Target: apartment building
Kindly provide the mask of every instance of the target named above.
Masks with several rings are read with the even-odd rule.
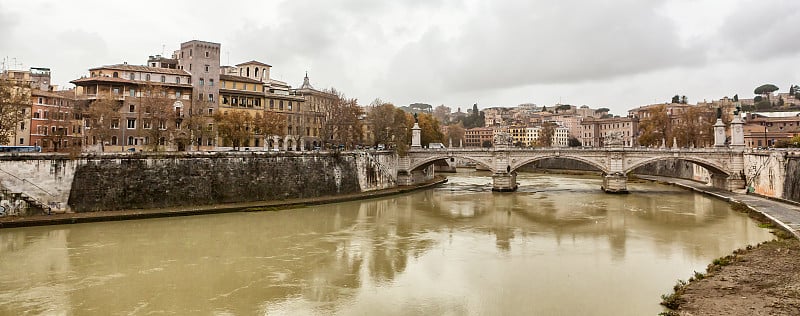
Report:
[[[75,94],[76,102],[87,104],[81,111],[84,115],[84,137],[82,143],[86,146],[94,146],[89,150],[120,151],[126,150],[133,151],[145,150],[149,146],[158,146],[165,150],[186,150],[193,144],[192,133],[181,122],[189,118],[188,113],[197,112],[194,108],[192,77],[186,70],[121,64],[89,68],[89,76],[70,81],[76,85]],[[92,108],[97,100],[112,100],[116,103],[117,113],[107,119],[103,117],[91,117]],[[107,124],[112,133],[100,135],[100,129],[95,125],[96,132],[92,130],[92,125],[101,123]],[[165,99],[168,104],[162,109],[156,109],[152,102],[157,99]],[[155,140],[152,135],[160,135]],[[168,118],[160,115],[169,114]],[[159,131],[166,131],[163,136]]]
[[[83,124],[80,113],[75,110],[75,90],[59,91],[54,92],[35,89],[31,91],[30,139],[28,145],[41,147],[43,152],[68,152],[73,150],[80,151],[83,140]]]
[[[774,147],[779,141],[787,141],[796,136],[800,135],[800,112],[793,111],[791,112],[758,112],[746,113],[744,116],[745,123],[743,127],[746,146],[752,148]]]
[[[494,133],[492,128],[488,127],[481,127],[477,128],[465,129],[465,147],[483,147],[488,140],[488,144],[492,144],[493,140]]]
[[[625,147],[633,147],[638,146],[638,125],[639,119],[635,117],[616,117],[612,118],[599,119],[591,118],[585,119],[581,122],[582,130],[580,139],[583,147],[604,147],[606,138],[613,137],[617,135],[621,136],[622,145]]]

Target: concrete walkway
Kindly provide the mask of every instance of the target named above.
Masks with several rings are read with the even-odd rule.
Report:
[[[643,175],[636,175],[637,178],[672,184],[733,202],[741,203],[746,205],[752,210],[763,215],[774,223],[793,235],[800,240],[800,204],[796,204],[789,202],[784,202],[757,195],[733,192],[728,191],[712,187],[695,181],[683,179],[655,176]]]

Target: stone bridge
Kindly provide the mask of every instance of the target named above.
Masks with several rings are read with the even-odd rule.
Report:
[[[665,160],[681,160],[691,162],[707,169],[711,175],[712,184],[716,187],[728,190],[744,188],[745,184],[744,169],[744,137],[741,119],[736,115],[730,126],[730,143],[726,143],[726,127],[719,117],[714,126],[714,146],[707,148],[679,148],[675,142],[672,148],[667,148],[662,144],[661,148],[623,147],[618,135],[606,135],[606,143],[610,146],[601,148],[517,148],[510,146],[513,142],[509,135],[495,135],[495,148],[463,148],[425,149],[420,145],[421,131],[417,123],[412,129],[412,144],[407,156],[398,158],[396,171],[399,184],[412,184],[421,179],[432,177],[433,169],[431,165],[438,161],[459,159],[472,161],[489,169],[493,175],[493,191],[513,191],[517,189],[516,172],[519,168],[542,159],[562,159],[579,161],[595,167],[603,176],[602,189],[607,192],[627,192],[627,177],[629,173],[640,166]]]
[[[413,182],[415,173],[430,174],[430,166],[438,161],[468,160],[483,166],[493,173],[493,191],[516,191],[516,171],[521,167],[542,159],[560,159],[580,161],[596,168],[603,176],[603,189],[607,192],[627,192],[627,175],[640,166],[665,160],[681,160],[694,163],[705,168],[710,172],[714,186],[728,190],[744,188],[744,161],[742,148],[683,148],[679,149],[621,148],[559,148],[531,149],[498,146],[490,149],[479,148],[422,149],[418,148],[411,149],[406,157],[398,158],[398,178]]]

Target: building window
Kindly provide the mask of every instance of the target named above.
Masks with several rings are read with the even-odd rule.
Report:
[[[130,90],[129,88],[129,93],[130,97],[135,97],[135,92],[136,90],[132,88]]]
[[[176,99],[180,99],[182,95],[180,91],[176,91],[175,93]]]
[[[134,138],[133,136],[129,136],[128,138],[128,142],[127,145],[134,145]]]
[[[189,56],[192,57],[193,55],[193,51],[191,48],[189,51]]]
[[[289,101],[288,106],[288,110],[291,111],[292,111],[293,106],[293,102],[291,101]]]
[[[129,78],[131,80],[135,80],[135,73],[130,73]]]
[[[159,129],[164,130],[166,129],[166,121],[164,120],[159,120]]]
[[[146,81],[150,81],[151,77],[150,78],[150,74],[146,74],[145,79]]]
[[[131,113],[135,112],[135,105],[131,104],[130,106],[129,104],[129,112]]]
[[[110,128],[115,129],[119,129],[119,119],[114,119],[110,121],[112,122],[111,123]]]
[[[166,82],[166,76],[162,75],[161,78],[161,82],[164,83]]]
[[[213,79],[209,79],[209,86],[213,86],[212,87],[214,86],[214,81]]]
[[[113,72],[112,77],[114,78],[118,78],[119,76],[118,72]]]
[[[209,58],[210,55],[208,51],[205,52],[205,57],[208,58]]]
[[[232,97],[231,100],[231,104],[234,106],[238,105],[238,98],[236,97]]]
[[[247,90],[247,85],[245,82],[243,85],[243,89],[241,90]]]
[[[201,78],[199,80],[199,85],[202,86],[204,85],[204,80],[205,79]]]
[[[282,110],[283,110],[284,107],[283,100],[280,100],[279,103],[279,109]]]
[[[192,65],[190,62],[189,66],[189,70],[191,73],[192,69]]]
[[[208,100],[209,102],[213,102],[214,100],[214,95],[212,94],[208,94]]]
[[[43,104],[43,99],[44,98],[40,97],[38,99],[38,104]]]
[[[118,87],[113,87],[112,92],[113,90],[113,94],[118,95],[120,94],[120,88]]]
[[[131,118],[127,119],[127,128],[130,129],[135,129],[136,127],[136,119],[132,119]]]
[[[214,109],[210,108],[208,110],[208,115],[213,115],[213,110]]]
[[[270,109],[273,109],[274,107],[274,100],[270,99],[269,101],[269,105]]]
[[[117,145],[118,141],[118,140],[116,136],[112,136],[111,139],[111,145]]]
[[[204,66],[205,72],[209,72],[210,66],[208,65],[206,65]]]
[[[151,129],[151,120],[147,119],[144,119],[143,122],[143,128],[147,129]]]
[[[175,83],[178,84],[180,84],[180,77],[176,77],[175,79]]]
[[[237,84],[238,83],[234,82],[232,84],[232,89],[237,89]]]
[[[229,101],[227,96],[222,96],[222,104],[226,105],[230,102]]]

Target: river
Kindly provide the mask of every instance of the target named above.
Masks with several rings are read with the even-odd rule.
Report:
[[[437,188],[398,196],[269,212],[239,213],[0,230],[0,315],[189,315],[655,315],[661,311],[659,295],[670,292],[677,279],[687,279],[695,271],[704,271],[709,262],[738,248],[772,239],[772,235],[745,215],[732,210],[728,203],[674,187],[647,182],[629,182],[630,195],[613,195],[600,192],[600,177],[529,174],[519,174],[520,191],[512,193],[492,193],[489,173],[461,172],[449,176],[450,182]]]

